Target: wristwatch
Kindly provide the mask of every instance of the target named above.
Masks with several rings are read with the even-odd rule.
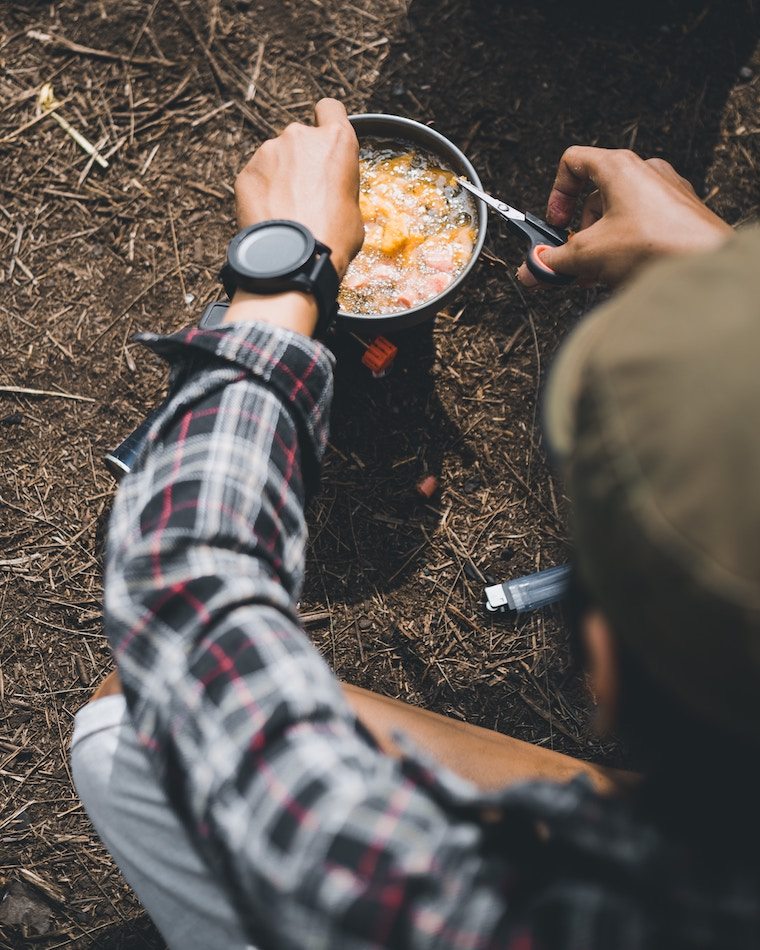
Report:
[[[318,308],[318,320],[314,336],[323,336],[333,322],[337,311],[337,297],[340,281],[330,258],[331,249],[316,240],[309,230],[298,222],[287,220],[271,220],[244,228],[229,243],[226,262],[218,275],[230,300],[238,288],[256,294],[270,295],[288,291],[298,291],[314,295]]]

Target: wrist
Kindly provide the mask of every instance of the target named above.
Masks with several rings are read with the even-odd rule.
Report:
[[[318,307],[313,295],[297,291],[289,291],[268,295],[255,294],[239,289],[235,293],[225,316],[224,323],[257,322],[264,323],[289,329],[307,336],[313,335],[318,320]]]

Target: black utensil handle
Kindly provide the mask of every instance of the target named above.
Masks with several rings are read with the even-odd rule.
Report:
[[[539,281],[545,284],[558,286],[571,284],[576,280],[574,276],[560,273],[552,269],[541,260],[541,255],[545,250],[550,249],[551,245],[547,244],[534,244],[529,249],[526,260],[528,268],[532,275]]]
[[[126,437],[119,445],[104,456],[104,463],[113,476],[118,480],[131,471],[151,427],[167,403],[167,399],[154,409],[150,413],[131,434]]]
[[[569,237],[569,233],[566,229],[555,227],[549,224],[544,220],[529,212],[525,212],[525,220],[529,224],[542,235],[543,242],[551,246],[560,246],[568,242]]]

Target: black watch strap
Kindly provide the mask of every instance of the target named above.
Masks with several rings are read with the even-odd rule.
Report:
[[[338,308],[337,300],[340,284],[340,280],[331,259],[331,250],[325,245],[317,241],[316,246],[317,254],[314,261],[314,269],[311,276],[312,292],[316,300],[318,309],[318,319],[315,331],[315,337],[322,337],[330,328],[334,322]]]

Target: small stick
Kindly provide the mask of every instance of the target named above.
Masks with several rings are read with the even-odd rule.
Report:
[[[74,654],[74,662],[78,678],[82,687],[88,687],[90,684],[90,678],[87,673],[83,660],[80,655]]]
[[[191,128],[196,128],[199,126],[204,124],[212,118],[223,111],[235,105],[234,100],[228,100],[228,101],[219,106],[200,117],[190,122]]]
[[[446,610],[467,626],[471,630],[477,633],[481,633],[481,627],[474,621],[452,604],[448,603]]]
[[[106,169],[109,167],[109,163],[98,151],[95,146],[91,143],[80,133],[65,119],[56,113],[52,113],[52,117],[74,140],[84,151],[94,159],[101,168]]]
[[[256,62],[251,79],[246,90],[245,97],[246,103],[254,100],[256,93],[258,80],[262,70],[265,48],[265,43],[262,39],[259,44]]]
[[[27,883],[32,885],[42,892],[45,896],[55,904],[60,904],[62,905],[66,903],[66,896],[58,886],[47,881],[35,871],[32,871],[28,868],[19,868],[18,873]]]
[[[35,286],[38,282],[36,277],[26,265],[22,262],[20,258],[16,257],[14,259],[14,263],[24,274]]]
[[[188,181],[187,185],[195,190],[221,200],[225,200],[227,196],[223,193],[202,183],[203,182]]]
[[[171,208],[171,203],[167,207],[170,226],[173,246],[178,274],[180,283],[183,301],[187,306],[187,291],[184,279],[179,251],[173,214]]]
[[[405,569],[419,554],[429,544],[429,540],[427,538],[423,543],[418,546],[406,559],[403,563],[391,576],[388,580],[388,583],[393,582]]]
[[[176,265],[165,273],[161,274],[152,281],[137,294],[113,319],[100,333],[95,336],[85,348],[85,353],[90,352],[100,339],[112,330],[116,325],[143,296],[164,280],[174,275],[177,269]]]
[[[160,1],[161,0],[154,0],[145,20],[144,21],[134,40],[128,56],[128,61],[131,61],[143,35],[151,20]]]
[[[74,53],[112,61],[131,63],[137,65],[149,65],[172,66],[177,65],[172,61],[165,58],[127,55],[113,52],[108,50],[93,48],[79,44],[59,35],[45,33],[37,30],[30,30],[25,34],[30,38],[47,45]]]
[[[63,102],[57,102],[46,111],[27,122],[23,124],[18,128],[2,139],[0,139],[0,144],[4,144],[11,141],[21,134],[41,121],[51,114],[63,104]]]
[[[95,146],[91,143],[66,120],[53,110],[59,105],[55,99],[51,83],[46,83],[42,87],[38,96],[37,105],[43,115],[50,115],[74,140],[82,149],[96,161],[101,168],[105,169],[109,168],[109,163],[99,152]]]
[[[5,386],[0,386],[0,393],[26,395],[54,397],[79,401],[91,402],[92,403],[97,401],[93,398],[75,394],[60,392],[21,387]]]
[[[12,276],[15,268],[18,254],[20,249],[24,231],[24,227],[23,223],[17,223],[17,233],[11,257],[11,261],[8,272],[8,279]]]
[[[304,612],[299,615],[301,621],[304,626],[318,624],[330,620],[332,616],[330,610],[315,610],[317,611]]]

